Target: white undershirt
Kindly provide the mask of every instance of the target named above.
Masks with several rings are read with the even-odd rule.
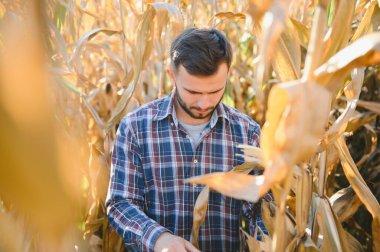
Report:
[[[193,149],[195,149],[198,144],[199,144],[201,135],[204,130],[209,122],[207,122],[200,124],[195,125],[189,124],[187,124],[181,121],[179,121],[180,123],[186,130],[189,134],[193,141],[194,145],[193,144]]]

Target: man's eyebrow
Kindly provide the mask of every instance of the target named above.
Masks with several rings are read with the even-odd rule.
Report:
[[[196,94],[201,94],[203,93],[195,91],[185,88],[184,87],[185,90],[191,93]],[[208,94],[211,94],[216,93],[224,89],[224,87],[223,87],[219,89],[211,92],[206,93]]]

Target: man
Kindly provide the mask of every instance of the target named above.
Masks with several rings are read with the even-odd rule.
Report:
[[[216,172],[226,172],[245,161],[237,156],[239,144],[259,145],[260,128],[252,119],[221,102],[230,70],[232,55],[231,46],[222,33],[214,29],[202,29],[192,28],[186,30],[173,41],[170,51],[172,63],[169,73],[171,81],[175,87],[174,91],[167,97],[153,101],[128,114],[120,123],[112,156],[112,168],[109,189],[106,204],[108,217],[111,224],[124,239],[126,247],[131,251],[199,251],[189,242],[192,228],[194,204],[203,186],[184,183],[185,178]],[[250,204],[241,202],[212,191],[210,194],[206,219],[199,232],[199,245],[201,251],[239,251],[239,216],[242,206],[246,213],[253,208]],[[252,228],[257,224],[265,231],[260,218],[250,218]]]

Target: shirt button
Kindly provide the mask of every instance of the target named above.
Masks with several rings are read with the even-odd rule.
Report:
[[[198,160],[196,159],[194,159],[194,164],[197,164],[198,162]]]

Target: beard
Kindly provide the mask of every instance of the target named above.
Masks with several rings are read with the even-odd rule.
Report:
[[[180,96],[178,90],[178,88],[176,88],[175,91],[175,96],[178,103],[183,110],[191,117],[195,119],[204,119],[210,117],[217,107],[221,101],[223,97],[223,95],[216,105],[214,107],[210,107],[206,109],[211,111],[206,114],[202,114],[202,110],[200,107],[194,106],[187,106],[183,99]],[[193,110],[198,111],[198,113],[194,112],[191,111]]]

